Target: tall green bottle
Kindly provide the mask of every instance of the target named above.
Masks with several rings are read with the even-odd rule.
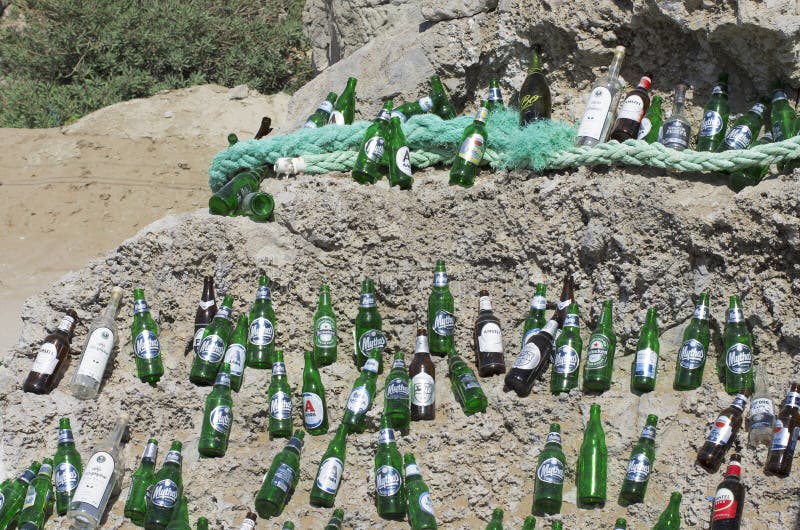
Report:
[[[230,388],[238,393],[243,383],[244,371],[246,364],[246,348],[249,330],[249,318],[247,314],[241,314],[238,319],[237,324],[231,336],[224,356],[223,363],[227,363],[230,367]]]
[[[147,499],[150,488],[155,484],[155,468],[158,450],[157,440],[153,439],[149,439],[142,455],[139,466],[132,475],[131,480],[131,484],[124,508],[124,515],[132,521],[136,526],[143,526],[147,507]]]
[[[522,530],[535,530],[536,520],[533,516],[529,516],[524,519]]]
[[[0,529],[5,529],[10,526],[12,522],[16,520],[20,511],[24,506],[29,486],[37,475],[41,467],[40,462],[34,461],[11,485],[3,489],[4,500],[0,507]]]
[[[154,477],[154,484],[148,500],[144,524],[145,530],[165,530],[177,509],[179,501],[183,494],[181,441],[173,441],[162,467]]]
[[[388,141],[388,161],[389,167],[388,176],[390,186],[397,186],[403,190],[411,189],[413,184],[412,169],[410,158],[410,153],[405,136],[402,130],[401,122],[400,118],[394,116],[390,119]]]
[[[233,421],[232,407],[233,403],[230,385],[230,367],[229,363],[224,363],[217,375],[214,387],[206,399],[201,432],[198,448],[199,455],[207,457],[220,457],[225,455],[228,446],[228,442]]]
[[[725,137],[723,144],[716,151],[737,150],[748,149],[753,141],[757,138],[765,119],[766,106],[763,102],[759,102],[735,121],[732,127]]]
[[[469,416],[478,412],[485,412],[488,404],[488,400],[479,383],[473,371],[458,353],[453,348],[447,355],[449,372],[449,376],[453,393],[465,414]]]
[[[54,475],[56,506],[56,510],[59,515],[65,515],[69,509],[69,505],[79,482],[82,472],[82,464],[80,455],[75,446],[74,438],[68,418],[61,418],[59,424],[58,446],[54,458]]]
[[[271,368],[275,351],[276,332],[276,320],[271,301],[271,293],[269,285],[269,278],[262,272],[259,278],[259,284],[256,294],[256,298],[249,315],[250,327],[248,335],[247,352],[247,366],[252,368],[263,369]]]
[[[454,349],[455,318],[454,313],[454,299],[450,291],[444,260],[439,259],[436,263],[432,290],[428,300],[427,321],[430,353],[444,356]]]
[[[24,504],[19,514],[16,526],[17,530],[42,530],[44,526],[45,521],[52,511],[52,504],[53,496],[51,480],[53,468],[53,460],[49,458],[45,458],[36,476],[28,486]]]
[[[303,405],[303,425],[307,432],[312,435],[319,435],[328,433],[329,423],[325,393],[325,390],[322,384],[320,374],[315,364],[313,353],[307,350],[304,353],[304,366],[302,387]]]
[[[354,342],[355,366],[360,369],[365,363],[373,349],[379,349],[381,354],[378,358],[378,373],[383,373],[383,357],[382,353],[387,343],[386,335],[382,332],[382,320],[376,305],[375,287],[372,279],[366,277],[362,282],[358,314],[355,319],[354,334],[353,338]]]
[[[577,491],[577,503],[580,508],[591,508],[604,506],[606,499],[607,461],[608,455],[600,415],[600,405],[592,404],[590,410],[590,417],[585,430],[584,437],[580,450],[576,473]]]
[[[395,357],[389,373],[387,376],[384,391],[384,410],[383,415],[387,417],[389,423],[393,429],[404,431],[408,431],[410,420],[410,382],[403,352],[399,350],[395,352]]]
[[[266,519],[281,514],[289,498],[295,490],[299,477],[299,461],[303,443],[304,434],[303,430],[297,430],[282,451],[275,456],[269,469],[255,498],[255,507],[259,516]]]
[[[540,50],[534,49],[531,56],[531,62],[528,69],[527,76],[519,92],[520,122],[520,126],[524,126],[535,121],[543,119],[549,119],[551,114],[551,94],[546,78],[543,73],[543,62],[541,56]]]
[[[381,170],[388,153],[389,123],[392,106],[392,100],[387,100],[371,124],[366,131],[352,171],[352,176],[355,181],[363,184],[368,183],[374,183],[381,179],[382,175]]]
[[[616,344],[616,338],[613,328],[613,306],[611,300],[606,300],[603,304],[602,314],[598,326],[590,337],[587,352],[587,360],[583,372],[583,385],[585,390],[596,392],[602,392],[610,389],[613,370],[614,355]]]
[[[378,371],[378,359],[381,355],[381,349],[374,348],[369,358],[362,368],[361,373],[355,381],[347,401],[342,423],[347,428],[348,432],[362,433],[365,429],[366,415],[373,403],[376,390],[376,383]]]
[[[522,345],[523,349],[529,338],[545,326],[547,320],[545,315],[546,309],[546,284],[540,283],[536,285],[535,295],[532,300],[529,312],[523,327]]]
[[[177,503],[173,516],[167,526],[165,530],[191,530],[191,526],[189,522],[188,503],[187,497],[184,494]]]
[[[338,341],[336,316],[332,309],[331,300],[330,289],[327,284],[322,284],[320,289],[317,309],[313,317],[313,354],[314,360],[317,366],[326,366],[335,362],[337,358],[337,349]]]
[[[434,105],[433,112],[440,116],[443,120],[449,120],[455,118],[457,115],[445,90],[439,76],[433,76],[429,79],[432,87],[431,95]]]
[[[345,424],[340,424],[334,436],[331,440],[322,456],[316,476],[310,494],[310,505],[320,507],[332,507],[334,503],[342,478],[346,457],[347,430]]]
[[[690,390],[698,388],[701,384],[710,341],[709,322],[710,311],[709,306],[709,294],[704,292],[699,295],[699,299],[692,318],[683,335],[682,345],[678,353],[673,388],[677,390]]]
[[[726,324],[723,336],[724,354],[724,382],[726,392],[731,395],[736,394],[746,388],[752,394],[754,390],[753,369],[753,339],[748,329],[744,318],[740,299],[738,295],[730,296],[730,303],[728,311]]]
[[[637,140],[643,140],[649,144],[657,142],[660,138],[661,127],[663,123],[662,96],[653,96],[651,104],[642,120],[637,136]]]
[[[331,517],[326,525],[323,530],[342,530],[342,528],[344,517],[344,509],[335,509]]]
[[[487,101],[487,110],[491,113],[505,108],[504,105],[501,88],[499,86],[499,81],[495,78],[491,78],[489,86],[489,93]]]
[[[671,495],[670,502],[665,510],[658,519],[657,523],[653,528],[653,530],[681,530],[680,504],[682,499],[682,494],[679,492],[673,492]]]
[[[619,505],[624,506],[643,502],[655,457],[655,448],[654,444],[657,421],[657,416],[651,414],[647,416],[646,423],[628,461],[626,473],[619,497]]]
[[[631,388],[636,392],[644,393],[654,391],[658,367],[659,347],[657,313],[655,308],[648,308],[645,322],[641,330],[636,353],[632,362],[631,379]]]
[[[211,385],[215,381],[217,373],[222,362],[228,340],[230,336],[232,325],[230,317],[233,300],[232,296],[226,296],[220,308],[215,315],[212,321],[205,329],[198,351],[195,356],[190,374],[190,381],[198,385]]]
[[[728,100],[728,73],[721,73],[716,84],[714,84],[710,98],[704,109],[703,118],[697,140],[697,151],[716,151],[723,143],[725,139],[730,111]]]
[[[470,187],[474,184],[475,177],[483,158],[488,140],[488,133],[485,125],[488,118],[487,102],[482,100],[474,119],[473,123],[466,127],[463,134],[459,151],[454,159],[450,174],[449,184]]]
[[[409,524],[412,530],[434,530],[438,529],[436,521],[429,489],[421,477],[419,468],[416,463],[413,454],[407,452],[404,456],[405,472],[405,484],[407,496],[407,508]]]
[[[334,92],[330,92],[325,100],[324,100],[313,114],[309,116],[303,127],[304,128],[318,128],[327,125],[334,107],[334,105],[337,100],[337,94]]]
[[[766,127],[771,130],[772,139],[776,142],[791,138],[797,133],[796,126],[796,115],[789,102],[786,94],[779,83],[775,83],[772,97],[770,117],[771,124]]]
[[[556,340],[555,347],[556,351],[553,362],[553,368],[551,372],[550,389],[551,393],[556,394],[569,391],[578,386],[579,371],[581,355],[583,344],[580,333],[579,309],[577,303],[572,302],[568,307],[562,331]]]
[[[337,100],[330,115],[329,123],[335,125],[348,125],[352,124],[355,116],[355,92],[357,81],[355,77],[350,77],[347,81],[346,87]]]
[[[138,379],[154,386],[160,379],[164,373],[160,343],[158,337],[158,327],[151,315],[144,297],[143,289],[134,289],[134,312],[133,321],[131,327],[132,343]]]
[[[396,445],[394,430],[391,427],[389,417],[384,413],[381,418],[380,429],[378,439],[378,447],[375,455],[374,464],[375,488],[376,492],[375,501],[378,514],[382,519],[401,520],[405,517],[406,509],[406,496],[402,478],[403,462]]]
[[[552,515],[560,513],[562,505],[563,482],[566,462],[562,447],[560,428],[559,423],[552,423],[550,429],[544,449],[538,456],[534,489],[533,503],[531,513],[535,515]]]
[[[272,364],[272,375],[268,391],[269,395],[269,435],[270,439],[277,438],[287,438],[292,435],[293,415],[293,404],[291,394],[291,389],[288,383],[282,350],[276,350],[274,357],[275,361]]]
[[[487,525],[485,530],[503,530],[503,519],[504,513],[502,509],[498,508],[493,510],[491,519]]]

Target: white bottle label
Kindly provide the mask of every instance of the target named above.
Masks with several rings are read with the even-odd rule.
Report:
[[[52,374],[58,363],[57,351],[55,345],[51,343],[44,343],[40,348],[30,371],[48,375]]]
[[[195,354],[199,354],[199,350],[206,327],[200,327],[195,333],[193,341],[193,349]]]
[[[678,149],[685,149],[689,146],[690,130],[690,125],[682,121],[676,119],[665,122],[662,129],[660,143],[668,147]]]
[[[580,123],[577,135],[579,137],[588,137],[600,141],[602,132],[605,122],[610,110],[612,96],[609,90],[605,87],[595,87],[590,96],[584,113]]]
[[[637,351],[635,360],[634,377],[655,378],[656,368],[657,368],[658,356],[656,352],[649,348]]]
[[[485,139],[481,134],[475,133],[464,140],[460,148],[458,156],[464,160],[474,165],[479,165],[484,155],[485,149]]]
[[[412,176],[412,167],[410,161],[410,151],[407,146],[403,146],[398,149],[395,157],[396,167],[404,174],[408,176]]]
[[[365,386],[362,385],[353,389],[349,395],[346,407],[347,410],[354,414],[359,414],[364,412],[369,408],[370,402],[370,398],[369,393]]]
[[[725,139],[725,143],[731,150],[742,150],[748,148],[752,140],[752,132],[748,126],[744,125],[738,125],[731,130],[727,135]]]
[[[541,358],[541,352],[537,345],[533,342],[529,342],[524,345],[522,350],[513,363],[513,368],[528,370],[532,370],[536,368],[540,362]]]
[[[743,374],[751,371],[752,365],[752,351],[748,345],[740,343],[736,343],[729,348],[725,360],[727,369],[734,374]]]
[[[385,148],[385,139],[379,136],[375,136],[366,141],[363,149],[367,159],[373,162],[377,162],[381,160],[383,156]]]
[[[212,334],[205,337],[200,344],[198,353],[198,357],[210,363],[218,363],[222,359],[225,349],[225,344],[223,340],[219,335]]]
[[[273,323],[264,317],[258,317],[250,324],[248,341],[252,344],[258,346],[264,346],[269,345],[273,341],[275,333]]]
[[[272,397],[270,401],[270,416],[277,420],[282,420],[291,418],[292,414],[292,401],[289,395],[281,391],[277,391]]]
[[[108,361],[113,349],[115,340],[114,335],[111,329],[106,327],[101,327],[94,330],[88,339],[80,365],[76,373],[87,376],[99,382],[102,380]]]
[[[707,438],[707,441],[713,444],[720,445],[726,444],[731,437],[732,431],[731,421],[729,417],[725,416],[719,416],[715,422]]]
[[[209,415],[209,423],[214,430],[222,434],[228,434],[230,431],[232,419],[232,412],[230,407],[222,405],[214,408]]]
[[[427,96],[418,100],[418,102],[422,110],[426,113],[432,109],[434,105],[433,102],[432,98],[428,96]]]
[[[486,353],[503,353],[502,337],[502,333],[499,325],[493,322],[488,322],[481,329],[481,333],[478,337],[478,341],[479,351]]]
[[[435,399],[435,383],[433,377],[426,373],[420,372],[411,379],[411,403],[416,406],[428,406],[433,404]]]
[[[554,457],[551,457],[544,460],[538,468],[536,473],[538,480],[546,483],[555,484],[562,484],[564,477],[564,465],[560,460]]]
[[[153,331],[148,330],[144,330],[138,334],[133,345],[134,354],[140,359],[147,360],[155,358],[160,355],[160,346],[159,339]]]
[[[309,120],[308,122],[307,120],[303,126],[303,128],[317,128],[317,126],[315,122]]]
[[[644,114],[644,103],[641,96],[634,94],[627,97],[623,103],[617,119],[627,119],[639,122],[642,118]]]
[[[341,480],[343,468],[343,464],[341,460],[335,457],[331,457],[324,460],[321,465],[316,480],[316,486],[326,493],[332,494],[336,494]]]
[[[334,110],[331,114],[329,120],[329,124],[338,125],[345,125],[345,119],[343,115],[340,111]]]
[[[304,424],[307,429],[313,429],[318,427],[323,423],[324,417],[324,407],[321,399],[317,394],[308,392],[303,392],[303,402]]]
[[[389,497],[398,493],[402,484],[402,478],[400,472],[396,469],[387,465],[383,465],[376,471],[375,478],[375,483],[377,494],[383,497]]]
[[[294,469],[285,463],[281,463],[276,470],[271,483],[287,493],[294,485],[296,474]]]
[[[335,346],[337,337],[336,332],[336,322],[331,316],[323,316],[315,321],[314,340],[314,346],[322,348]]]
[[[710,137],[719,133],[723,128],[723,123],[722,116],[717,112],[713,110],[710,110],[704,114],[700,129],[699,137]]]
[[[36,491],[33,485],[29,485],[27,490],[26,495],[23,506],[23,510],[30,507],[34,505],[36,498]]]
[[[651,465],[649,460],[646,455],[642,453],[639,453],[634,455],[629,461],[626,471],[625,479],[632,482],[643,483],[648,481],[651,469]]]
[[[574,373],[578,369],[580,362],[579,354],[571,345],[562,345],[557,349],[553,364],[553,369],[556,373],[565,375]]]
[[[115,463],[113,458],[108,452],[96,452],[90,459],[86,467],[71,502],[88,503],[99,510],[104,494],[112,479],[114,470]]]
[[[431,328],[434,333],[438,336],[445,337],[449,337],[454,335],[455,321],[455,316],[451,313],[445,310],[440,310],[435,313]]]
[[[697,369],[705,359],[705,350],[702,344],[697,340],[692,338],[686,341],[682,346],[678,353],[678,359],[681,367],[690,370]]]
[[[318,108],[318,110],[322,110],[326,112],[326,113],[330,113],[333,109],[333,105],[330,101],[326,100],[322,102]]]
[[[79,474],[77,469],[72,464],[66,463],[61,463],[56,466],[54,480],[56,493],[67,493],[72,491],[77,487],[79,480]]]
[[[243,373],[246,361],[246,353],[244,345],[234,343],[234,344],[229,345],[226,351],[224,359],[224,363],[228,363],[230,366],[230,376],[241,376]]]
[[[422,510],[433,516],[434,514],[433,506],[431,498],[429,492],[426,491],[420,494],[419,499],[419,505]]]
[[[642,121],[637,135],[637,140],[642,140],[651,132],[652,126],[650,119],[645,117]]]

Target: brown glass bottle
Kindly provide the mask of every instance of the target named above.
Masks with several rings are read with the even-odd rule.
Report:
[[[561,295],[556,307],[557,311],[556,319],[559,325],[559,328],[563,327],[565,320],[566,320],[567,310],[571,303],[575,301],[573,274],[567,270],[563,283]]]
[[[772,443],[768,454],[765,468],[767,472],[784,478],[790,474],[795,449],[800,431],[800,384],[792,382],[782,408],[775,423]]]
[[[480,290],[479,313],[476,319],[473,336],[478,372],[482,378],[505,373],[506,369],[505,365],[500,320],[493,314],[490,295],[487,290]]]
[[[78,319],[76,312],[70,308],[62,319],[59,327],[45,338],[37,354],[32,367],[23,385],[23,391],[39,394],[48,394],[54,387],[63,374],[69,364],[70,350],[70,345]]]
[[[630,91],[626,96],[619,113],[611,134],[611,139],[616,140],[620,142],[637,137],[641,122],[650,104],[649,92],[651,85],[651,74],[646,74],[641,79],[637,87]]]
[[[744,506],[745,490],[740,478],[741,474],[741,456],[737,454],[732,454],[723,481],[719,484],[715,493],[712,515],[711,530],[739,530]]]
[[[433,420],[435,416],[435,367],[430,356],[427,333],[425,329],[419,329],[417,333],[415,353],[409,369],[410,385],[410,417],[412,421],[425,420]]]
[[[212,276],[205,276],[203,291],[196,313],[194,327],[194,335],[192,343],[192,348],[195,354],[197,354],[205,329],[211,322],[216,314],[218,308],[215,301],[214,280]]]
[[[746,390],[737,395],[731,405],[721,412],[712,425],[712,429],[707,436],[704,444],[698,453],[697,461],[705,468],[712,471],[717,469],[722,461],[728,449],[734,441],[743,421],[743,414],[750,392]]]

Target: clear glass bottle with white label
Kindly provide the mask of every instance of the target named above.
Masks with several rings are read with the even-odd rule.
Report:
[[[79,399],[92,399],[96,397],[103,379],[107,366],[112,362],[116,344],[118,340],[118,329],[115,320],[120,308],[123,291],[121,287],[113,287],[111,297],[105,310],[92,324],[78,367],[71,381],[70,387],[73,395]]]
[[[625,54],[625,47],[617,46],[614,52],[614,56],[607,75],[599,79],[594,85],[587,102],[586,108],[580,122],[576,142],[577,146],[592,146],[606,141],[612,127],[624,84],[624,80],[619,75],[620,68]]]
[[[754,368],[755,374],[755,391],[751,402],[748,421],[749,439],[749,443],[754,446],[763,445],[770,446],[772,439],[775,420],[774,405],[769,392],[766,377],[766,372],[764,366],[757,366]]]

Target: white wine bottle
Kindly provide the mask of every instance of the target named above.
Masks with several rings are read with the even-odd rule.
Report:
[[[576,144],[580,146],[591,146],[605,142],[614,123],[617,108],[622,94],[623,82],[619,75],[620,68],[625,54],[625,47],[617,46],[614,52],[614,56],[607,75],[601,78],[594,84],[578,129]]]

